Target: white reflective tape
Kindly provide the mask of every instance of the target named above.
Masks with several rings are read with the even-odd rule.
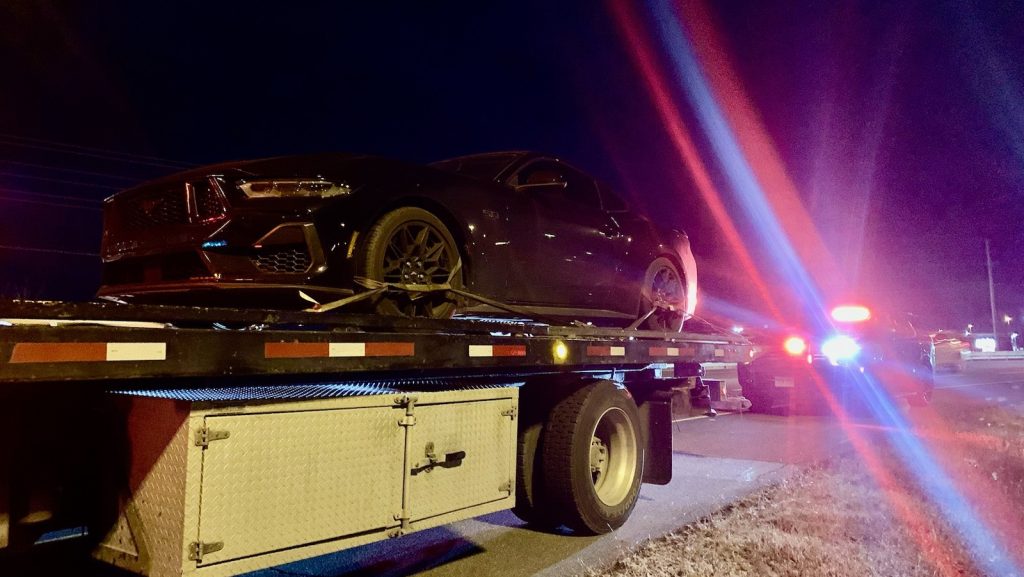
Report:
[[[671,347],[667,349],[667,356],[679,356],[679,350],[680,349]]]
[[[725,355],[725,351],[721,349],[715,349],[714,354],[715,357],[724,357]]]
[[[107,343],[106,348],[106,361],[161,361],[166,360],[166,343]]]
[[[329,357],[362,357],[366,355],[366,343],[349,343],[343,342],[339,343],[333,342],[329,344]]]
[[[493,345],[469,345],[468,349],[468,353],[470,357],[493,357]]]
[[[620,347],[613,346],[610,347],[609,356],[625,356],[625,347]]]

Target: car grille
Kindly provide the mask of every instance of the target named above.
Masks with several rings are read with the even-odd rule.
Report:
[[[117,209],[121,211],[127,228],[136,231],[162,226],[185,225],[196,223],[204,223],[218,218],[226,214],[226,207],[220,192],[209,180],[199,180],[187,186],[183,183],[176,183],[147,189],[132,195],[117,205]],[[189,194],[192,198],[193,214],[189,212]]]
[[[269,247],[260,251],[258,255],[251,258],[254,266],[262,272],[271,273],[290,273],[294,274],[306,272],[311,264],[311,258],[304,245],[286,245],[275,247]]]
[[[209,181],[193,183],[193,193],[197,216],[202,221],[208,221],[219,217],[225,214],[225,207],[220,194],[216,189],[212,187]]]
[[[179,184],[144,191],[126,200],[124,211],[124,220],[129,229],[141,230],[156,226],[176,225],[189,223],[187,203],[185,187]]]
[[[104,285],[138,284],[148,282],[178,281],[210,276],[210,272],[197,254],[190,252],[119,260],[107,263],[103,266],[102,281]]]

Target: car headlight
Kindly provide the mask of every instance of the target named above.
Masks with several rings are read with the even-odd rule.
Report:
[[[344,183],[338,183],[320,179],[262,179],[242,182],[237,185],[248,198],[326,198],[347,195],[351,194],[351,187]]]
[[[857,357],[861,349],[860,345],[851,337],[844,335],[836,335],[824,341],[821,347],[821,351],[829,360],[833,364],[838,364],[842,362],[850,361]]]

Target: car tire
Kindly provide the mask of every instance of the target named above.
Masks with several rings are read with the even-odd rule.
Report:
[[[579,533],[600,534],[609,532],[621,526],[632,511],[638,498],[643,472],[644,450],[638,409],[629,395],[610,381],[597,381],[581,388],[557,402],[552,409],[545,429],[542,454],[545,494],[552,516]]]
[[[443,222],[433,213],[417,207],[403,207],[385,214],[368,231],[365,247],[357,267],[358,274],[376,281],[400,284],[445,284],[459,262],[460,256],[455,239]],[[437,293],[414,297],[408,293],[388,294],[375,301],[376,312],[382,315],[449,319],[456,311],[457,303],[446,293]],[[457,288],[464,286],[461,269],[451,280],[452,287]]]
[[[658,257],[648,267],[641,289],[641,304],[640,317],[648,313],[656,300],[664,300],[676,305],[677,310],[669,311],[657,310],[647,318],[643,325],[645,329],[669,332],[680,332],[684,326],[686,303],[686,281],[676,265],[669,259],[665,257]]]

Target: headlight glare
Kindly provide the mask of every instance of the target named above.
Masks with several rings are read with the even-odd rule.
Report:
[[[242,182],[238,184],[239,189],[249,198],[327,198],[351,194],[351,187],[344,183],[338,183],[320,179],[264,179]]]
[[[836,335],[824,341],[821,347],[821,352],[834,364],[853,360],[859,353],[861,349],[858,343],[851,337],[844,335]]]

